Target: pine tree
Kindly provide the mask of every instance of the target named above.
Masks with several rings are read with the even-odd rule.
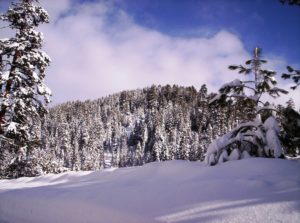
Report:
[[[24,153],[24,158],[31,153],[30,149],[34,148],[39,141],[39,137],[36,131],[32,131],[33,120],[37,120],[47,112],[45,105],[49,102],[51,93],[44,83],[45,73],[45,69],[50,63],[50,59],[47,54],[41,50],[43,41],[43,34],[34,29],[42,23],[49,23],[49,18],[47,12],[38,4],[36,0],[23,0],[19,3],[12,3],[12,5],[5,14],[0,16],[0,19],[8,23],[10,28],[16,31],[15,37],[0,39],[0,133],[0,147],[4,147],[8,145],[16,149],[16,153]]]
[[[285,103],[287,104],[287,108],[294,109],[295,109],[295,103],[293,99],[291,98]]]
[[[285,90],[275,87],[277,82],[274,76],[276,73],[273,71],[262,69],[262,64],[267,63],[266,60],[261,59],[261,48],[255,48],[253,54],[253,58],[247,61],[246,62],[246,66],[242,65],[232,65],[228,68],[232,70],[237,70],[241,73],[246,75],[253,74],[255,78],[244,81],[237,79],[222,86],[219,91],[221,93],[217,95],[211,100],[211,103],[218,101],[224,104],[230,100],[242,99],[245,103],[243,105],[251,109],[255,108],[256,117],[254,120],[240,124],[229,132],[214,141],[210,144],[205,158],[207,163],[211,165],[233,159],[237,159],[251,155],[257,156],[278,157],[282,156],[283,152],[279,138],[280,129],[274,113],[275,108],[268,103],[261,100],[262,95],[267,94],[274,97],[278,96],[282,93],[287,94]],[[265,121],[261,121],[261,114],[266,112],[264,111],[273,111],[267,116]],[[246,94],[245,89],[251,92],[251,94]]]
[[[288,73],[283,73],[281,77],[284,79],[292,79],[295,84],[295,85],[290,88],[294,90],[298,87],[299,87],[300,83],[300,70],[297,70],[291,67],[292,66],[287,66]]]
[[[290,5],[300,6],[300,0],[278,0],[283,4],[285,4],[286,3]]]
[[[285,147],[286,148],[285,153],[291,156],[296,156],[300,154],[300,124],[299,126],[300,120],[300,113],[296,111],[294,107],[293,100],[290,99],[288,102],[286,107],[281,109],[281,124],[283,128],[284,131],[281,132],[281,138],[282,142]]]

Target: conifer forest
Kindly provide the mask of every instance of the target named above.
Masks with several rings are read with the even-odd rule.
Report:
[[[216,103],[209,103],[217,94],[209,92],[204,84],[198,92],[194,87],[166,86],[153,86],[148,88],[122,92],[92,101],[77,101],[64,103],[51,108],[48,114],[34,130],[41,138],[41,144],[28,154],[12,151],[8,149],[1,153],[1,175],[13,177],[20,176],[33,176],[45,173],[58,173],[70,170],[97,170],[112,167],[126,167],[140,165],[150,162],[172,160],[177,159],[195,161],[203,161],[207,148],[212,141],[235,127],[240,123],[251,120],[255,115],[254,110],[250,110],[243,100],[224,104]],[[298,126],[294,124],[294,119],[300,120],[300,115],[293,107],[293,102],[291,99],[286,107],[279,106],[280,118],[286,131],[282,131],[282,135],[289,144],[289,149],[285,152],[290,155],[300,155],[296,142],[289,140],[299,136]],[[12,165],[11,160],[15,157],[19,157]]]

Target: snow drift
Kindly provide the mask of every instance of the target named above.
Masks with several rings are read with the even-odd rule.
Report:
[[[227,162],[213,167],[209,167],[200,162],[175,161],[151,163],[141,167],[126,168],[92,172],[72,172],[55,175],[51,174],[33,178],[22,178],[11,180],[0,180],[0,223],[15,223],[19,222],[28,223],[78,222],[129,223],[176,222],[276,222],[299,222],[300,216],[300,164],[294,161],[262,158],[250,158],[231,162]]]

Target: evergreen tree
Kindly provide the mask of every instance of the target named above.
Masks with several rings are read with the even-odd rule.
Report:
[[[281,113],[282,118],[281,123],[284,131],[281,132],[281,140],[286,149],[285,153],[291,156],[295,156],[300,154],[300,114],[294,108],[292,103],[287,103],[287,107],[286,107],[282,109],[282,115]],[[292,100],[289,100],[289,102],[292,102]]]
[[[284,79],[292,79],[295,84],[295,85],[290,88],[294,90],[300,85],[300,70],[297,70],[291,67],[292,66],[287,66],[288,73],[283,73],[281,77]]]
[[[287,108],[294,109],[295,109],[295,103],[293,99],[291,98],[285,103],[287,104]]]
[[[222,86],[219,91],[221,93],[217,95],[211,100],[211,103],[215,101],[220,101],[221,103],[228,102],[232,100],[241,99],[248,103],[243,104],[248,105],[251,110],[255,104],[255,109],[256,117],[254,120],[240,124],[229,132],[214,141],[210,144],[205,158],[207,163],[211,165],[231,159],[237,159],[251,155],[257,156],[278,157],[282,156],[283,152],[281,144],[279,140],[279,134],[280,130],[274,112],[275,108],[267,103],[269,102],[264,103],[261,99],[262,95],[267,94],[274,97],[278,96],[282,93],[288,93],[285,90],[275,87],[277,82],[274,76],[276,73],[273,71],[262,69],[262,64],[266,63],[266,60],[261,59],[261,48],[255,48],[253,54],[253,58],[247,61],[246,62],[246,66],[240,65],[232,65],[228,68],[232,70],[237,70],[241,73],[246,75],[253,74],[255,78],[244,81],[237,79]],[[261,113],[267,110],[274,111],[266,119],[263,123],[261,119]],[[253,94],[246,94],[245,89],[249,90]]]
[[[41,50],[43,41],[43,34],[34,29],[40,24],[49,22],[48,13],[34,0],[23,0],[19,3],[12,3],[12,5],[5,14],[0,16],[0,19],[8,23],[10,28],[16,31],[15,37],[0,39],[0,139],[0,148],[8,147],[16,149],[16,154],[24,154],[17,156],[16,162],[20,162],[20,165],[27,160],[26,156],[32,153],[31,149],[36,147],[40,137],[37,132],[33,130],[33,122],[44,116],[46,109],[45,105],[50,101],[50,90],[44,85],[45,71],[50,62],[50,58]],[[44,103],[41,99],[44,98]]]

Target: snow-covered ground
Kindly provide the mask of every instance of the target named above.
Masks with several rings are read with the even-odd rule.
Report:
[[[21,178],[13,180],[0,180],[0,223],[44,223],[75,222],[116,223],[129,223],[176,222],[183,223],[194,222],[286,222],[293,223],[300,222],[300,164],[294,161],[274,159],[253,158],[229,162],[212,167],[205,166],[198,162],[174,161],[155,163],[151,163],[141,167],[126,168],[107,171],[89,172],[72,172],[56,175],[51,174],[34,178]]]

